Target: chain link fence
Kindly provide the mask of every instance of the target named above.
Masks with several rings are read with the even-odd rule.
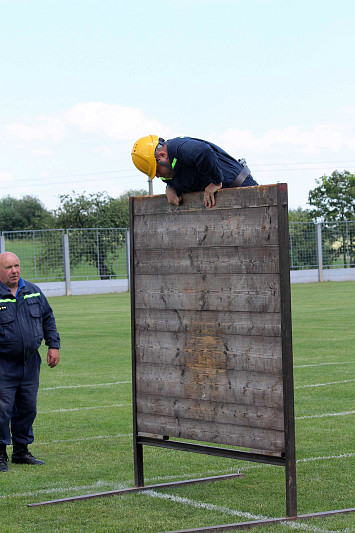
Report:
[[[70,281],[129,279],[129,250],[128,228],[78,228],[74,229],[15,231],[1,232],[1,251],[11,251],[20,257],[22,272],[27,279],[35,283],[62,281],[69,276]],[[290,270],[351,268],[355,268],[355,220],[335,223],[292,222],[289,226],[290,242]]]
[[[93,280],[128,279],[128,263],[126,247],[128,230],[124,228],[101,228],[87,229],[79,228],[64,230],[48,230],[14,231],[2,232],[1,239],[1,251],[10,251],[16,254],[21,260],[21,269],[26,279],[35,283],[64,281],[65,277],[69,273],[71,281]]]
[[[295,222],[289,224],[290,244],[290,264],[291,270],[310,269],[316,269],[321,266],[323,269],[340,268],[355,268],[355,221],[345,221],[343,222],[330,223],[326,222],[316,224],[312,222]]]

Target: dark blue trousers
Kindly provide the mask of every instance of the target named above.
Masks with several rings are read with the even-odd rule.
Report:
[[[21,362],[0,357],[0,444],[10,445],[12,436],[12,441],[22,444],[31,444],[34,439],[32,427],[34,421],[37,413],[37,395],[38,391],[41,360],[39,353],[37,351],[30,360],[26,363]]]

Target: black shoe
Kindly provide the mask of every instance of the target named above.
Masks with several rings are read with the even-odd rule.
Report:
[[[12,461],[12,463],[19,464],[40,465],[44,464],[44,461],[39,460],[32,456],[32,455],[28,450],[26,445],[15,444],[13,448]]]
[[[0,448],[0,472],[3,471],[3,472],[8,471],[9,467],[8,466],[8,457],[6,451],[6,446]]]

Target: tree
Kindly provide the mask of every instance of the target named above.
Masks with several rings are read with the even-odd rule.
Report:
[[[319,186],[309,192],[308,203],[314,207],[311,212],[313,218],[321,218],[326,221],[334,221],[355,220],[355,175],[347,171],[341,172],[335,171],[329,176],[323,176],[315,181]]]
[[[54,226],[54,222],[53,215],[44,206],[38,198],[28,195],[18,199],[8,196],[0,200],[0,231],[17,231],[41,229],[47,229]]]
[[[59,197],[61,204],[54,213],[57,227],[69,229],[73,228],[82,228],[82,233],[75,232],[76,238],[70,238],[70,258],[71,266],[75,267],[84,261],[94,265],[99,273],[101,279],[108,279],[116,274],[113,269],[114,259],[119,253],[124,244],[124,232],[113,232],[111,228],[127,228],[129,224],[129,196],[146,194],[144,190],[130,191],[115,199],[102,192],[94,194],[78,194],[73,191],[72,195],[63,195]]]
[[[308,209],[304,209],[300,207],[296,208],[298,209],[290,209],[288,214],[289,216],[289,222],[312,222],[313,218],[310,210]]]
[[[131,190],[124,193],[116,199],[111,197],[106,192],[100,192],[86,196],[85,193],[78,194],[73,191],[71,195],[69,194],[58,196],[61,204],[58,209],[53,212],[56,220],[56,227],[63,228],[94,228],[98,227],[115,228],[127,228],[129,225],[129,196],[142,196],[148,193],[144,190]]]
[[[309,192],[309,196],[308,203],[315,208],[311,211],[313,217],[324,220],[323,231],[323,235],[331,246],[334,259],[343,254],[343,264],[347,267],[347,256],[350,255],[350,264],[352,265],[354,261],[355,249],[355,237],[354,232],[349,231],[347,221],[355,221],[355,175],[347,171],[341,172],[335,171],[329,176],[323,176],[315,181],[319,186]]]
[[[132,196],[144,196],[148,194],[146,190],[143,189],[139,190],[130,190],[124,193],[115,199],[112,198],[107,210],[106,217],[107,215],[107,227],[118,227],[125,228],[129,227],[130,222],[129,219],[129,198]]]

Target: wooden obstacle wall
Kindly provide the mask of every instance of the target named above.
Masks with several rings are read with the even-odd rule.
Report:
[[[292,359],[287,200],[287,186],[283,184],[220,190],[216,196],[216,205],[209,209],[202,206],[202,193],[186,194],[181,206],[170,206],[165,196],[139,197],[131,198],[131,278],[134,429],[136,443],[141,435],[155,435],[229,445],[263,454],[285,456],[294,461],[294,441]]]

